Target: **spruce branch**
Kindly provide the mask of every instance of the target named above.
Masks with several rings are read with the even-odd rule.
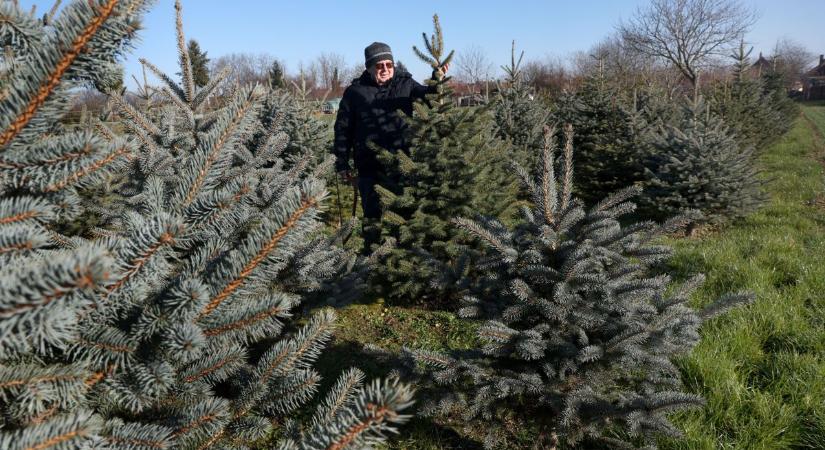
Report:
[[[203,358],[192,363],[181,372],[181,379],[186,383],[192,383],[200,381],[205,381],[211,384],[214,384],[224,380],[231,374],[236,371],[245,364],[247,356],[247,352],[238,345],[234,345],[230,344],[219,348],[212,348],[210,352],[206,352]]]
[[[218,325],[204,327],[204,336],[211,337],[219,336],[228,332],[242,330],[268,319],[275,317],[281,316],[289,312],[292,303],[278,303],[276,305],[248,316],[244,316],[236,320]]]
[[[421,34],[424,42],[427,53],[424,53],[415,46],[413,46],[414,53],[423,61],[432,67],[435,75],[438,80],[444,78],[443,67],[451,62],[454,55],[454,50],[449,52],[447,56],[442,59],[444,49],[443,36],[439,19],[437,14],[433,14],[434,33],[429,39],[426,32]]]
[[[192,102],[191,102],[193,110],[197,111],[206,106],[206,102],[210,99],[216,88],[220,86],[231,73],[232,69],[228,66],[224,66],[215,76],[212,76],[207,84],[199,89]]]
[[[561,211],[566,211],[570,204],[571,200],[573,184],[573,129],[572,124],[568,123],[564,127],[564,137],[565,141],[564,146],[564,163],[561,206]]]
[[[175,81],[174,81],[167,75],[157,67],[144,58],[139,58],[139,61],[143,67],[147,69],[164,82],[167,87],[181,99],[185,101],[186,97],[185,93]],[[146,98],[150,99],[148,92],[146,92]]]
[[[87,410],[80,410],[72,413],[54,416],[49,419],[25,429],[9,433],[0,434],[0,448],[12,450],[45,450],[53,448],[62,448],[81,447],[88,444],[101,430],[103,426],[101,418]]]
[[[70,46],[63,54],[62,58],[55,64],[47,78],[43,80],[40,89],[31,97],[26,105],[5,128],[0,137],[0,148],[7,146],[30,121],[60,83],[63,76],[71,67],[77,58],[110,16],[118,4],[118,0],[109,0],[97,8],[93,8],[96,14],[90,18],[85,28],[75,37]]]
[[[176,0],[175,4],[176,18],[176,32],[179,57],[179,61],[181,69],[182,83],[186,102],[192,103],[195,96],[195,86],[193,77],[191,61],[188,50],[186,46],[183,29],[182,8],[180,0]]]
[[[183,114],[186,120],[186,125],[191,129],[195,129],[195,124],[196,124],[194,112],[192,108],[188,105],[183,102],[168,86],[161,87],[161,93],[163,93],[171,102],[177,106],[179,111]]]
[[[555,176],[554,160],[555,144],[553,137],[554,131],[549,127],[545,127],[544,132],[544,142],[542,154],[542,167],[540,180],[541,188],[541,194],[540,203],[546,224],[551,226],[555,225],[556,219],[555,215],[558,201],[558,195]]]
[[[35,197],[25,196],[21,196],[8,199],[0,199],[0,226],[5,226],[13,224],[30,223],[45,223],[50,222],[56,218],[56,211],[54,205],[44,199]]]
[[[316,411],[313,417],[312,422],[314,427],[318,427],[323,426],[333,421],[347,405],[353,402],[354,392],[362,386],[365,376],[363,372],[356,368],[350,368],[348,371],[341,375],[335,385]]]
[[[102,121],[98,120],[95,123],[94,128],[96,132],[110,142],[116,140],[116,134],[105,124]]]
[[[122,158],[126,159],[131,155],[132,149],[127,145],[115,146],[113,150],[102,158],[86,166],[78,168],[78,169],[64,178],[51,183],[43,188],[43,192],[56,192],[77,183],[84,178],[96,173],[107,166],[112,164]]]
[[[142,113],[137,110],[116,92],[111,92],[109,95],[109,102],[112,107],[117,109],[129,117],[134,124],[142,129],[144,133],[148,134],[150,136],[158,136],[162,135],[162,131],[150,120]]]
[[[227,143],[236,137],[236,131],[248,117],[248,111],[255,107],[260,98],[260,92],[256,89],[251,89],[245,93],[241,92],[238,98],[239,103],[233,112],[232,116],[228,118],[228,122],[222,130],[221,134],[212,142],[205,159],[200,167],[198,168],[197,175],[193,181],[183,201],[183,206],[190,205],[200,191],[212,166],[219,157],[226,149]]]
[[[376,442],[385,432],[396,432],[394,425],[405,422],[409,417],[398,412],[412,405],[413,390],[395,380],[379,381],[374,381],[357,395],[354,405],[350,409],[347,414],[342,414],[338,420],[327,428],[325,433],[318,433],[309,443],[328,450],[342,450],[350,448],[362,448]]]
[[[291,230],[297,225],[302,217],[312,208],[316,207],[319,201],[319,197],[310,197],[302,200],[300,205],[275,232],[271,238],[243,268],[234,279],[229,282],[225,286],[203,309],[198,315],[198,319],[208,316],[213,313],[218,306],[245,283],[247,279],[252,273],[277,247],[280,242],[287,234]]]
[[[517,252],[505,243],[503,239],[509,239],[509,235],[497,236],[490,230],[486,228],[477,222],[467,219],[461,218],[457,218],[452,220],[455,225],[469,232],[481,240],[487,245],[496,250],[506,262],[514,262],[517,257]]]
[[[139,230],[137,237],[140,241],[135,243],[137,248],[130,252],[134,256],[126,263],[126,269],[120,277],[112,284],[107,289],[107,293],[103,300],[105,301],[124,286],[150,262],[162,249],[170,247],[175,244],[178,236],[183,231],[183,227],[174,223],[165,223],[164,219],[159,219],[146,230]]]

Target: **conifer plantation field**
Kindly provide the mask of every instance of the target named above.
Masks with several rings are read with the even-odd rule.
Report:
[[[343,62],[324,52],[318,65],[293,77],[275,58],[251,72],[249,55],[222,57],[210,65],[209,49],[188,36],[186,8],[201,5],[177,0],[167,13],[176,37],[167,44],[178,64],[171,73],[140,57],[142,76],[125,83],[122,61],[138,40],[152,0],[73,0],[38,13],[16,1],[0,2],[0,292],[0,450],[385,450],[764,449],[825,449],[825,100],[825,57],[809,70],[810,53],[787,39],[777,43],[774,54],[754,58],[745,37],[758,18],[741,0],[650,0],[610,36],[559,72],[527,59],[514,40],[498,75],[467,79],[465,56],[451,48],[450,27],[435,14],[412,51],[432,76],[414,91],[423,98],[393,97],[412,76],[382,45],[352,81],[342,79]],[[374,100],[411,108],[382,113],[362,143],[349,124],[381,109],[376,102],[351,110],[354,87],[378,91]],[[377,197],[378,204],[358,203],[357,182]],[[364,172],[353,179],[349,162]]]
[[[702,338],[692,354],[679,362],[688,389],[707,398],[707,406],[702,411],[681,413],[674,420],[685,433],[684,439],[658,441],[661,449],[821,448],[825,439],[825,294],[825,182],[825,104],[806,104],[791,130],[758,157],[770,199],[764,208],[729,227],[694,238],[666,239],[677,250],[667,268],[675,274],[707,273],[708,280],[691,301],[699,306],[725,292],[747,289],[756,293],[757,301],[747,308],[714,320],[703,329]],[[380,301],[347,307],[340,314],[340,329],[332,345],[353,351],[368,343],[394,349],[410,346],[436,350],[447,348],[470,348],[474,339],[474,326],[461,323],[451,314],[397,306],[386,306]],[[468,447],[448,428],[434,428],[429,422],[415,421],[407,426],[412,436],[395,440],[387,448],[451,449]],[[523,445],[530,445],[530,432],[522,430]],[[375,374],[382,373],[379,365],[374,365]],[[357,352],[352,361],[363,360]]]

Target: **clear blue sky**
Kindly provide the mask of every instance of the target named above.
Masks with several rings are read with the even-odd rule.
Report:
[[[301,61],[308,63],[323,51],[343,54],[351,64],[363,61],[363,48],[375,40],[390,44],[397,60],[402,60],[419,80],[429,75],[429,70],[412,54],[411,45],[421,45],[421,32],[432,32],[431,15],[436,12],[441,17],[446,47],[460,51],[473,45],[480,46],[497,66],[508,61],[511,41],[515,38],[518,48],[525,50],[526,59],[538,59],[547,55],[565,58],[576,51],[585,50],[611,32],[619,21],[631,17],[638,6],[646,4],[646,0],[524,0],[520,1],[456,0],[370,1],[364,0],[269,0],[183,0],[185,37],[197,39],[210,58],[233,52],[268,53],[285,62],[288,72],[296,72]],[[825,53],[825,0],[745,0],[745,4],[754,7],[761,16],[747,38],[756,51],[769,53],[778,38],[788,37],[804,45],[815,54]],[[140,71],[138,57],[144,57],[172,75],[177,72],[174,27],[174,0],[157,0],[145,19],[141,39],[125,61],[127,77]],[[41,12],[49,8],[53,2],[40,0],[22,0],[20,4],[26,7],[37,4]]]

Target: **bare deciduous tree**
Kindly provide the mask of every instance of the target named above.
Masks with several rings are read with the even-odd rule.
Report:
[[[755,23],[757,16],[751,9],[747,8],[738,0],[652,0],[647,8],[638,10],[635,17],[628,22],[620,25],[619,30],[624,41],[638,52],[672,63],[694,87],[697,83],[700,71],[710,58],[727,54],[731,47],[742,39],[750,27]]]
[[[455,61],[456,73],[456,78],[461,81],[470,84],[475,85],[480,82],[488,80],[491,76],[493,72],[493,65],[482,48],[476,45],[474,45],[462,51],[457,53]]]
[[[523,80],[535,89],[551,97],[555,97],[565,89],[569,87],[571,76],[563,60],[557,57],[546,56],[543,60],[532,60],[525,63],[521,71]]]
[[[775,48],[773,57],[777,60],[777,70],[781,71],[789,88],[792,87],[795,82],[799,81],[804,73],[811,68],[815,61],[815,55],[801,44],[788,38],[782,38],[777,41]]]
[[[272,55],[266,54],[240,53],[231,53],[222,56],[211,61],[209,66],[210,70],[210,77],[214,76],[224,68],[228,66],[232,69],[226,84],[228,86],[237,84],[241,86],[252,83],[257,83],[266,84],[268,79],[268,73],[273,64],[276,60]]]
[[[318,56],[313,63],[317,77],[317,83],[324,89],[336,90],[340,85],[342,75],[348,72],[347,63],[345,57],[337,53],[325,53]]]
[[[365,67],[363,62],[351,64],[349,68],[344,72],[344,76],[342,77],[343,85],[348,86],[354,79],[359,78],[364,71]]]

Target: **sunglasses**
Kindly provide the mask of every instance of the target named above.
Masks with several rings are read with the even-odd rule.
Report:
[[[381,62],[376,64],[375,67],[376,70],[388,70],[393,69],[394,65],[393,66],[393,62],[385,61],[387,62]]]

